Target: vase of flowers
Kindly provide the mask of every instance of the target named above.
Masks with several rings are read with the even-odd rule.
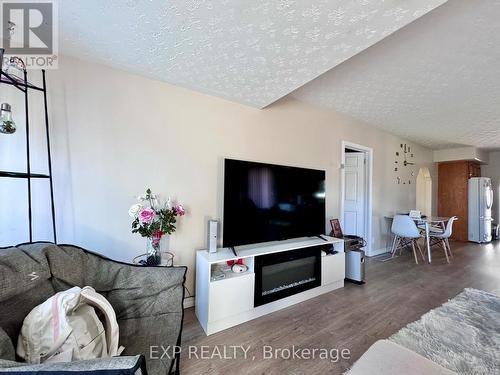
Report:
[[[164,204],[161,204],[157,196],[148,188],[145,195],[138,197],[139,203],[132,205],[129,210],[129,215],[133,218],[132,227],[132,233],[138,233],[147,239],[147,257],[146,261],[147,265],[159,265],[161,261],[160,243],[163,236],[172,234],[176,229],[176,223],[177,217],[185,215],[185,210],[181,204],[172,205],[169,198]]]

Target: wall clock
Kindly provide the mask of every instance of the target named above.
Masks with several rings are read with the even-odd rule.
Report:
[[[410,146],[406,144],[400,144],[400,150],[395,152],[396,159],[394,163],[394,172],[396,172],[396,184],[411,184],[414,179],[415,175],[414,167],[415,165],[414,159],[414,155],[411,150]]]

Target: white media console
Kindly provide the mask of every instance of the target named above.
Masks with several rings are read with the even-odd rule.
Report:
[[[345,266],[344,240],[328,237],[327,241],[314,237],[306,237],[292,240],[278,241],[257,245],[240,246],[236,249],[237,257],[230,248],[219,249],[217,253],[210,253],[205,250],[197,250],[196,263],[196,314],[206,334],[209,335],[303,301],[334,290],[344,286]],[[327,244],[331,244],[338,253],[321,257],[321,285],[278,300],[254,307],[255,274],[254,270],[255,258],[260,256],[294,250],[304,249]],[[225,278],[216,280],[212,277],[218,269],[228,261],[242,259],[244,264],[248,266],[248,271],[241,273],[225,272]]]

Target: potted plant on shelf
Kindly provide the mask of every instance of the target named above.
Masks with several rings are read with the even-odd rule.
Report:
[[[145,195],[138,197],[139,203],[132,205],[129,210],[129,215],[133,218],[132,227],[132,233],[138,233],[143,237],[147,238],[147,254],[146,265],[159,265],[161,262],[161,257],[160,244],[161,240],[164,235],[171,235],[176,229],[176,217],[185,215],[185,210],[181,204],[172,205],[169,198],[164,204],[161,204],[157,196],[148,188]]]

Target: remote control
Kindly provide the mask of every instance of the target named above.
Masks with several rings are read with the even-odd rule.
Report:
[[[318,235],[320,236],[317,236],[325,241],[330,241],[330,238],[328,236],[324,235]]]

